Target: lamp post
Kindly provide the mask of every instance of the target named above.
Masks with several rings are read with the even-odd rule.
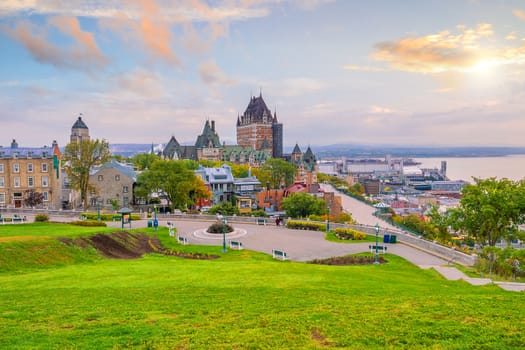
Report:
[[[375,235],[376,239],[375,250],[375,260],[374,264],[377,265],[379,264],[378,249],[378,240],[379,230],[379,226],[376,222],[375,229]]]
[[[327,209],[328,215],[327,213],[327,218],[326,233],[329,233],[330,231],[330,216],[331,202],[328,202],[327,205]]]
[[[154,231],[157,231],[158,227],[157,215],[155,214],[157,214],[156,210],[157,210],[156,204],[154,204],[154,220],[153,224],[154,228]]]
[[[97,197],[97,219],[100,223],[101,219],[100,208],[101,203],[99,202],[101,202],[100,197]]]
[[[223,253],[225,253],[227,251],[226,246],[226,226],[227,220],[226,216],[222,216],[222,224],[223,242]]]

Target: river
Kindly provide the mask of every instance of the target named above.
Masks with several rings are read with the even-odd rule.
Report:
[[[525,155],[514,155],[499,157],[479,157],[427,158],[414,158],[414,160],[421,163],[420,168],[441,168],[441,161],[447,161],[447,177],[451,180],[464,180],[472,182],[472,177],[484,178],[497,177],[498,179],[505,178],[512,180],[520,180],[525,178]]]

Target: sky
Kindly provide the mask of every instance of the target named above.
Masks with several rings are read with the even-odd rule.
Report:
[[[72,125],[80,114],[88,126],[92,138],[105,139],[111,143],[166,143],[173,135],[182,144],[193,144],[208,120],[214,120],[221,142],[236,144],[236,117],[245,111],[251,96],[261,96],[283,125],[285,146],[346,144],[412,146],[525,146],[525,1],[499,0],[228,0],[216,1],[194,0],[90,0],[1,0],[0,8],[0,145],[8,146],[13,138],[22,146],[40,147],[56,140],[62,146],[68,143]]]

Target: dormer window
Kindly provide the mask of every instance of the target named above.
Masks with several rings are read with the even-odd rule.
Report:
[[[48,157],[48,153],[49,152],[45,151],[43,152],[42,153],[42,158],[47,158]]]
[[[27,158],[30,159],[33,157],[33,153],[34,152],[30,151],[27,153]]]

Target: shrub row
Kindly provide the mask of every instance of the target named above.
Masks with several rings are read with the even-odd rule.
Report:
[[[102,221],[86,220],[82,220],[84,221],[76,221],[70,222],[70,224],[79,226],[94,227],[107,227],[106,223]]]
[[[337,228],[334,230],[334,234],[338,239],[345,240],[362,240],[366,239],[366,234],[362,232],[358,231],[348,228]]]
[[[292,229],[308,230],[319,231],[325,231],[326,229],[326,225],[321,223],[308,221],[291,220],[287,220],[286,227]]]
[[[37,222],[48,222],[49,220],[49,216],[46,214],[37,214],[35,217],[34,221]]]
[[[102,221],[113,221],[114,216],[115,217],[119,217],[118,221],[119,219],[120,221],[121,214],[115,213],[102,213],[101,212],[100,217]],[[98,220],[98,213],[85,212],[81,214],[81,217],[83,217],[88,220]],[[131,220],[134,221],[142,219],[141,215],[139,214],[131,214]]]

